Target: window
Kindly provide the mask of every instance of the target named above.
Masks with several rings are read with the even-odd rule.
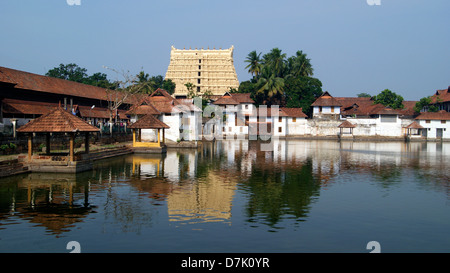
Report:
[[[200,77],[201,76],[201,72],[198,72],[198,76]]]
[[[335,110],[333,105],[331,108],[331,113],[334,113],[334,109]]]
[[[281,134],[282,130],[282,127],[279,127],[278,129],[278,133],[279,131]]]
[[[397,116],[395,115],[379,115],[381,116],[380,118],[382,123],[393,123],[397,122]]]
[[[319,113],[323,112],[322,111],[322,106],[319,106]]]
[[[279,122],[282,122],[282,117],[279,117]]]
[[[201,65],[200,66],[199,64],[198,69],[201,70]]]
[[[201,59],[199,59],[199,64],[201,64]]]
[[[292,120],[292,122],[296,122],[296,117],[293,117]]]
[[[446,124],[446,120],[441,120],[441,124]]]
[[[201,84],[201,79],[197,79],[197,83],[200,84]]]
[[[197,92],[200,92],[200,87],[197,87]]]
[[[431,121],[430,120],[426,120],[426,123],[430,123]]]
[[[246,103],[245,108],[246,109],[248,109],[248,105]]]

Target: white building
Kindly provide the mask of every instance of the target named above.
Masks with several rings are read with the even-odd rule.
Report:
[[[195,141],[200,139],[201,135],[201,108],[193,104],[193,100],[181,100],[173,98],[166,90],[158,89],[148,96],[144,98],[142,102],[131,109],[127,113],[131,115],[131,122],[135,122],[141,116],[148,114],[155,115],[160,120],[169,126],[170,128],[165,130],[165,138],[174,141],[179,141],[183,140],[190,141]],[[151,141],[155,140],[155,135],[154,130],[150,130],[142,129],[142,139]]]
[[[422,112],[416,119],[420,126],[424,127],[421,131],[422,136],[428,139],[450,139],[450,112],[444,111],[446,110],[442,110],[438,112]]]

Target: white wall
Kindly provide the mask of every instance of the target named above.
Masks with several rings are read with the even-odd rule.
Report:
[[[441,120],[430,120],[428,124],[425,120],[418,120],[418,123],[422,126],[427,129],[427,138],[434,139],[437,137],[437,129],[442,129],[442,138],[445,139],[450,139],[450,121],[447,120],[445,124],[441,123]]]

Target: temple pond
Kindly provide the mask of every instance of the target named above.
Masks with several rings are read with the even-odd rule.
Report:
[[[204,143],[200,149],[169,149],[165,155],[134,154],[95,162],[93,170],[77,174],[30,173],[0,179],[0,252],[47,252],[68,253],[67,242],[74,241],[79,243],[81,252],[258,252],[355,252],[368,253],[367,242],[376,241],[381,245],[381,252],[450,252],[450,171],[450,143],[434,142],[348,142],[300,140],[275,140],[269,145],[255,141],[230,140]]]

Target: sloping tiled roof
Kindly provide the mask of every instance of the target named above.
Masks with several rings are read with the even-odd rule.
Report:
[[[249,93],[231,93],[232,98],[238,102],[241,103],[254,103],[254,101],[255,100],[251,99],[251,94]]]
[[[221,97],[214,101],[213,104],[220,105],[237,105],[247,103],[254,103],[254,100],[250,98],[251,94],[249,93],[229,93],[227,92]]]
[[[415,121],[413,122],[409,125],[404,128],[411,129],[423,129],[424,127],[419,124]]]
[[[131,114],[144,115],[148,114],[153,115],[158,115],[162,113],[156,109],[151,103],[149,103],[147,104],[137,105],[132,107],[128,112],[127,110],[127,114]]]
[[[302,108],[290,108],[282,107],[281,110],[282,111],[287,115],[285,116],[294,117],[302,117],[306,118],[307,116],[307,115],[303,113]]]
[[[213,104],[218,105],[237,105],[241,104],[230,95],[227,94],[225,95],[213,102]]]
[[[129,126],[129,128],[136,129],[166,129],[170,128],[169,126],[158,119],[155,116],[148,114],[138,120],[134,123]]]
[[[422,112],[417,118],[416,116],[416,120],[450,120],[450,112],[444,111],[446,110],[442,110],[438,112]]]
[[[38,133],[49,132],[58,132],[62,133],[67,132],[96,132],[100,129],[91,125],[86,122],[78,117],[59,107],[58,107],[48,113],[37,118],[20,127],[17,131],[20,132],[34,132]]]
[[[45,76],[17,70],[3,67],[0,67],[0,81],[16,85],[15,88],[51,93],[79,97],[102,100],[107,100],[107,93],[104,87],[102,88],[84,84],[66,80]]]
[[[47,103],[30,101],[26,101],[11,99],[2,99],[3,106],[2,111],[4,113],[20,115],[41,115],[45,114],[58,107],[58,104],[54,103]]]
[[[374,104],[374,101],[369,98],[349,98],[335,98],[342,103],[341,112],[342,115],[347,115],[366,116],[378,114],[395,114],[409,116],[413,116],[415,113],[414,108],[416,101],[403,101],[404,108],[400,109],[392,109],[381,104]]]
[[[450,85],[448,89],[441,90],[437,90],[435,94],[431,97],[432,101],[432,103],[449,102],[450,100]]]
[[[350,122],[346,120],[347,121],[345,121],[338,126],[338,128],[355,128],[356,126]]]
[[[338,100],[333,97],[326,91],[314,102],[310,105],[315,106],[342,106],[342,105]]]

